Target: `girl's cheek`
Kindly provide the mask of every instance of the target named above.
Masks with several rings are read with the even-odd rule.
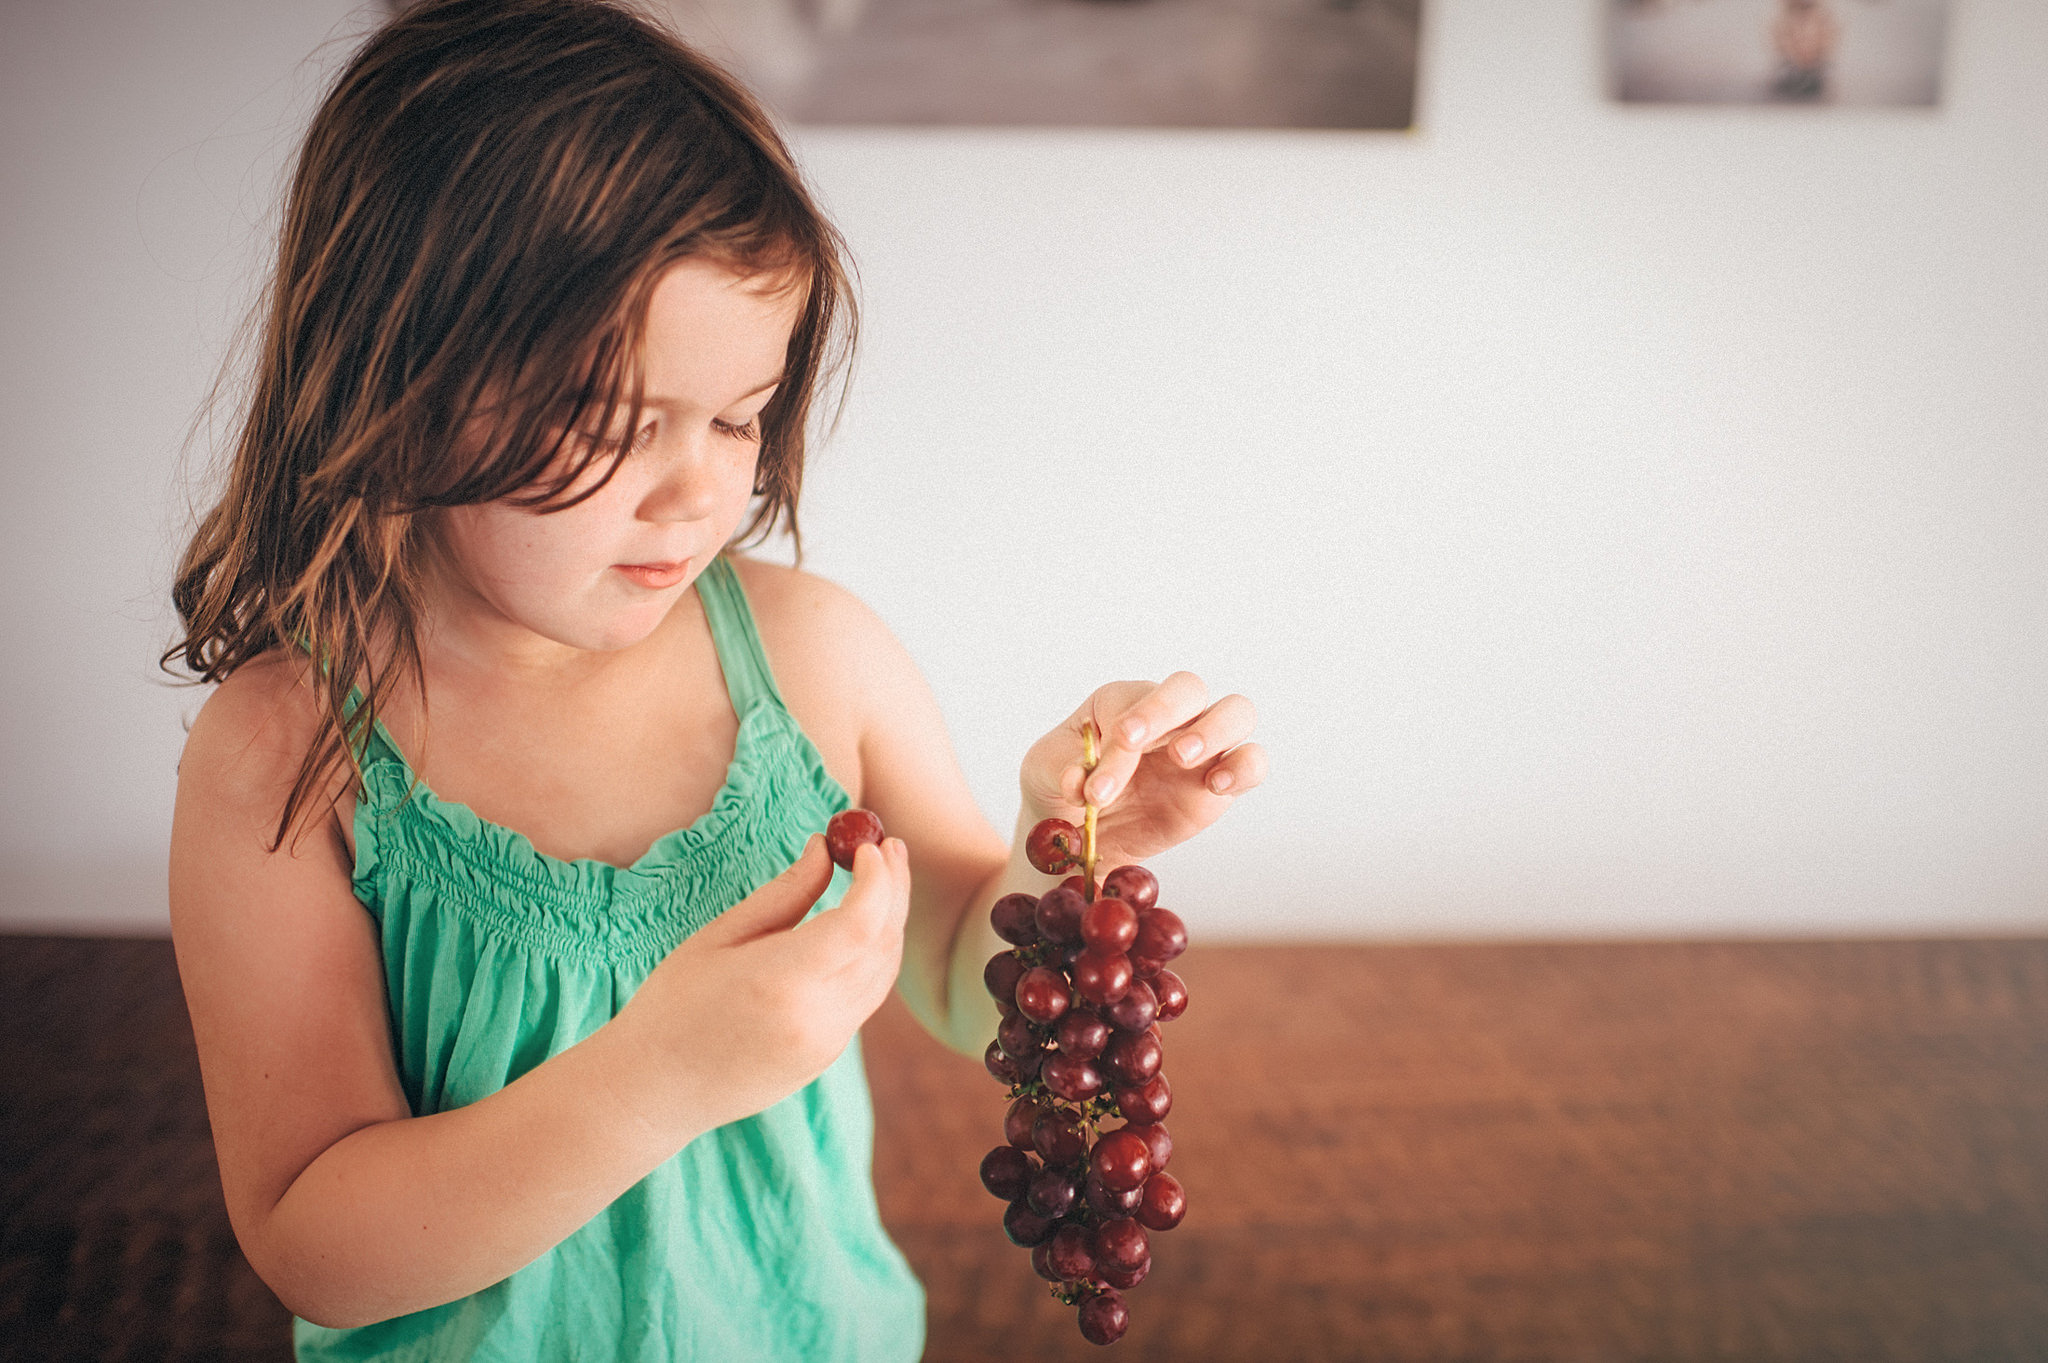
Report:
[[[542,519],[523,510],[496,505],[450,508],[442,536],[446,561],[475,588],[542,586],[559,572],[559,551]]]

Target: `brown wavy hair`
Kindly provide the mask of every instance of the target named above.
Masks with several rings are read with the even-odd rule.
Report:
[[[371,34],[318,109],[295,167],[225,491],[186,548],[172,592],[185,634],[161,662],[213,683],[275,649],[305,652],[323,724],[284,805],[272,847],[280,845],[345,762],[355,769],[380,708],[404,677],[422,689],[420,566],[433,510],[502,499],[545,513],[589,496],[616,467],[618,448],[582,436],[638,426],[642,395],[639,355],[649,298],[666,268],[705,255],[804,291],[781,386],[761,414],[755,507],[736,541],[752,544],[784,528],[802,553],[797,513],[812,400],[851,355],[855,312],[844,243],[807,194],[789,151],[762,109],[733,78],[655,23],[614,0],[426,0]],[[613,462],[573,498],[567,490],[595,459]]]

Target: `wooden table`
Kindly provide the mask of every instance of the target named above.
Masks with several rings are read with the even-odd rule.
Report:
[[[876,1177],[885,1217],[931,1292],[931,1363],[997,1359],[1498,1361],[1688,1363],[1692,1360],[2048,1360],[2048,941],[2027,941],[1197,948],[1183,960],[1193,1006],[1166,1030],[1176,1171],[1190,1191],[1188,1221],[1156,1239],[1153,1275],[1131,1294],[1132,1332],[1106,1355],[1087,1345],[1002,1233],[973,1169],[998,1136],[1003,1095],[976,1062],[941,1051],[892,1003],[864,1034],[879,1118]],[[172,954],[163,941],[0,938],[0,1357],[31,1359],[286,1359],[285,1314],[240,1259],[225,1221]]]

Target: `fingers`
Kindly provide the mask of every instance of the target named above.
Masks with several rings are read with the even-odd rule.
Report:
[[[872,918],[873,926],[885,933],[900,939],[909,909],[910,871],[906,844],[899,838],[885,838],[880,845],[865,845],[856,851],[853,869],[853,882],[840,907],[845,908],[847,900],[856,900],[856,909]]]
[[[1107,804],[1123,789],[1144,753],[1164,742],[1167,735],[1199,716],[1207,704],[1207,688],[1197,675],[1180,670],[1115,713],[1094,717],[1107,744],[1095,771],[1088,779],[1084,790],[1088,799],[1097,805]]]
[[[832,867],[822,834],[811,836],[795,863],[707,925],[697,935],[714,943],[733,943],[792,928],[801,921],[830,883]]]
[[[909,906],[910,872],[907,848],[901,839],[885,838],[880,846],[864,845],[856,850],[850,885],[838,905],[803,925],[799,936],[841,939],[831,948],[835,956],[864,956],[876,951],[895,953],[891,959],[899,958]]]
[[[1242,695],[1232,694],[1221,699],[1176,733],[1171,734],[1161,745],[1178,767],[1196,769],[1248,740],[1257,726],[1257,712],[1251,701]]]
[[[1264,749],[1256,743],[1242,743],[1214,761],[1204,778],[1205,788],[1217,795],[1237,796],[1259,785],[1267,776],[1267,759]]]

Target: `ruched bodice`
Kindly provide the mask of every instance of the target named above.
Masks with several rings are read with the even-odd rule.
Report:
[[[850,802],[777,693],[735,570],[721,557],[696,582],[740,728],[725,783],[703,817],[658,839],[632,866],[549,857],[522,835],[432,793],[379,725],[367,745],[355,819],[354,891],[378,922],[399,1075],[416,1116],[458,1108],[496,1091],[609,1021],[658,962],[685,938],[794,862],[809,837]],[[368,1327],[334,1331],[299,1320],[294,1330],[300,1359],[802,1360],[914,1361],[923,1349],[923,1293],[878,1221],[871,1179],[872,1115],[857,1042],[816,1081],[766,1111],[699,1137],[535,1263],[471,1297]],[[838,871],[818,909],[838,903],[847,877]]]

